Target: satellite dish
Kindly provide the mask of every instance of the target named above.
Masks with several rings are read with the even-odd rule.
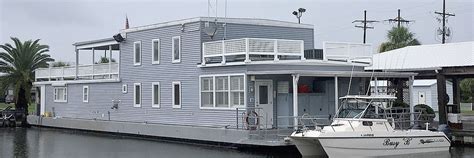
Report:
[[[215,23],[207,22],[205,24],[204,31],[209,37],[210,35],[211,40],[213,37],[217,32],[217,24]]]

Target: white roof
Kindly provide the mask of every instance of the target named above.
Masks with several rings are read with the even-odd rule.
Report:
[[[429,86],[433,85],[437,83],[436,79],[417,79],[419,80],[414,80],[414,81],[413,85],[416,86]],[[380,87],[386,87],[388,83],[388,81],[386,80],[378,80],[377,82],[377,86]],[[375,81],[371,81],[370,83],[373,88],[375,85]],[[447,81],[447,84],[452,84],[451,82]]]
[[[289,22],[276,20],[265,19],[251,18],[231,18],[217,17],[217,22],[225,23],[247,24],[255,25],[274,26],[286,27],[305,28],[312,29],[315,27],[311,24],[301,24],[293,22]],[[201,21],[206,21],[215,22],[216,18],[214,17],[194,17],[196,18],[191,18],[171,21],[142,26],[134,27],[128,29],[124,29],[120,31],[123,33],[132,32],[151,29],[169,26],[175,25],[179,25],[189,23]]]
[[[373,70],[402,71],[425,70],[434,70],[439,69],[443,67],[466,66],[474,66],[474,41],[470,41],[468,42],[453,43],[443,44],[421,45],[417,46],[410,46],[394,50],[376,54],[373,55],[373,65],[365,68],[367,70]]]

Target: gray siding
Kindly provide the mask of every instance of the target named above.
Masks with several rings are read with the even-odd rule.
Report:
[[[68,94],[66,103],[54,102],[54,87],[48,84],[45,88],[46,95],[45,105],[46,103],[45,110],[47,112],[54,112],[56,116],[63,117],[77,118],[92,119],[108,119],[108,111],[112,112],[111,113],[111,118],[113,118],[117,115],[113,115],[118,111],[111,110],[112,100],[116,99],[120,99],[122,94],[121,89],[121,83],[92,83],[88,84],[67,84],[67,94]],[[83,86],[89,86],[89,102],[86,103],[82,101],[83,97],[82,96]]]
[[[121,51],[120,62],[120,74],[121,82],[117,83],[73,84],[68,84],[68,103],[56,103],[52,101],[53,87],[47,86],[46,90],[46,111],[51,111],[54,106],[57,116],[90,119],[108,119],[108,111],[112,120],[119,121],[143,122],[169,124],[208,126],[218,126],[235,125],[236,117],[234,110],[205,110],[199,108],[199,76],[206,74],[219,74],[244,73],[248,71],[271,70],[323,70],[334,71],[343,70],[347,71],[351,70],[351,66],[338,66],[334,67],[310,66],[264,65],[242,66],[230,66],[206,68],[200,68],[196,65],[201,62],[201,47],[203,42],[223,39],[223,27],[219,27],[217,35],[212,39],[202,31],[205,22],[186,23],[183,32],[180,25],[171,26],[128,33],[125,41],[120,44]],[[263,38],[304,40],[305,49],[310,49],[314,47],[313,29],[294,28],[253,25],[234,24],[228,23],[227,28],[227,39],[246,38]],[[172,109],[172,81],[181,81],[182,96],[181,109]],[[181,63],[171,63],[171,41],[174,36],[181,36]],[[152,39],[161,39],[161,49],[160,64],[152,65]],[[160,82],[161,97],[160,108],[152,108],[152,82]],[[133,83],[141,83],[142,89],[142,101],[141,107],[133,107]],[[141,41],[142,47],[141,66],[133,66],[133,43],[137,41]],[[89,103],[82,103],[82,88],[85,84],[90,86],[90,98]],[[122,100],[118,110],[110,109],[112,99]],[[329,111],[331,111],[331,104],[334,105],[334,101],[329,97],[327,101]],[[122,84],[127,84],[128,92],[123,94],[121,90]],[[333,90],[328,86],[328,97],[333,95]],[[249,106],[253,106],[253,102],[248,102]],[[357,66],[356,70],[363,70]],[[345,83],[340,81],[341,86]],[[254,95],[249,92],[248,96]]]

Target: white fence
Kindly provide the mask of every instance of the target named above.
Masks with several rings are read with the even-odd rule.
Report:
[[[371,45],[369,44],[354,43],[336,42],[324,42],[323,45],[323,51],[324,53],[323,60],[344,61],[349,62],[353,62],[372,63],[373,49]]]
[[[86,77],[103,76],[111,77],[114,75],[118,75],[118,70],[119,64],[117,63],[107,63],[103,64],[83,65],[78,65],[78,72],[77,77],[81,78]],[[43,79],[63,79],[70,78],[74,79],[76,76],[76,67],[74,66],[66,66],[62,67],[58,67],[42,68],[36,70],[35,72],[35,76],[36,80]]]
[[[281,57],[286,56],[290,56],[295,57],[299,59],[304,59],[304,42],[301,40],[292,40],[272,39],[250,38],[244,38],[240,39],[225,40],[208,42],[203,43],[203,55],[202,64],[204,65],[209,62],[210,58],[216,57],[220,57],[219,61],[223,64],[227,63],[226,58],[239,58],[235,56],[241,56],[241,59],[247,62],[251,62],[252,55],[256,55],[265,56],[264,58],[269,58],[266,56],[273,56],[272,60],[278,61]]]

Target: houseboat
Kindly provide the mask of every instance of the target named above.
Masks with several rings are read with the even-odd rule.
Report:
[[[245,18],[223,18],[197,17],[123,29],[115,37],[74,43],[76,60],[71,66],[38,69],[35,73],[36,79],[34,83],[38,90],[37,100],[41,116],[30,116],[30,123],[43,126],[141,135],[232,144],[237,145],[282,146],[292,145],[277,136],[287,136],[300,125],[301,118],[331,118],[337,111],[339,97],[349,94],[365,94],[369,86],[369,80],[376,78],[400,78],[411,80],[415,73],[366,72],[363,68],[372,65],[373,49],[370,44],[335,42],[325,42],[322,49],[314,49],[314,25],[265,19]],[[79,64],[83,59],[79,58],[84,52],[92,56],[92,65]],[[108,62],[99,63],[96,53],[104,54]],[[287,129],[286,133],[278,133],[279,129]],[[270,134],[278,135],[275,137],[266,137]]]

